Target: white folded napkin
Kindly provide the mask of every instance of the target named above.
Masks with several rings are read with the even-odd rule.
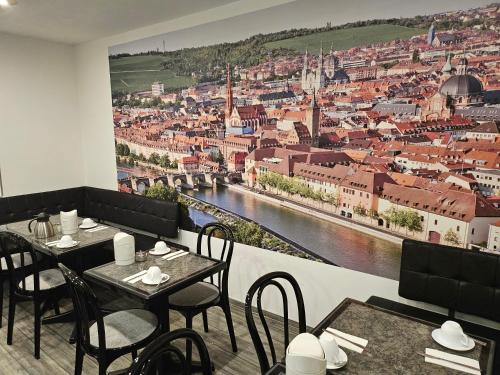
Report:
[[[98,227],[86,230],[86,232],[90,232],[89,233],[98,231],[109,228],[106,226],[100,226]]]
[[[135,274],[129,276],[123,279],[122,280],[122,281],[127,282],[145,274],[147,271],[146,269]]]
[[[189,252],[183,252],[167,259],[168,260],[170,261],[171,260],[184,256],[189,254]]]
[[[425,351],[425,362],[439,365],[460,371],[475,375],[481,375],[480,367],[478,361],[473,359],[457,355],[447,353],[436,349],[426,348]],[[477,369],[475,370],[469,367]]]
[[[360,353],[362,353],[364,349],[368,343],[368,340],[352,335],[343,332],[333,328],[329,327],[325,330],[334,335],[338,345],[350,350]]]
[[[166,255],[162,256],[162,259],[166,259],[166,260],[171,258],[175,256],[184,252],[183,250],[179,250],[177,251],[176,251],[172,253],[170,253]]]

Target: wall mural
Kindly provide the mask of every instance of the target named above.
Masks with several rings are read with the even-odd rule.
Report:
[[[422,1],[416,2],[381,0],[376,2],[360,1],[301,0],[249,14],[110,47],[109,57],[119,190],[182,202],[185,209],[184,226],[200,225],[217,219],[232,225],[238,242],[319,260],[386,277],[398,278],[401,238],[409,238],[462,247],[476,247],[486,251],[500,251],[500,169],[498,122],[500,118],[499,5],[481,1]]]

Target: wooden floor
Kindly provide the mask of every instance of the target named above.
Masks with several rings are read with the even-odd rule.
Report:
[[[0,375],[20,374],[41,375],[54,375],[73,374],[75,347],[67,342],[72,330],[72,324],[58,324],[42,326],[41,349],[41,360],[36,360],[33,355],[33,324],[32,305],[29,301],[18,304],[14,329],[14,338],[12,346],[6,345],[7,319],[7,311],[8,303],[5,298],[2,319],[3,324],[0,330]],[[232,313],[239,350],[236,354],[232,352],[225,319],[220,309],[216,308],[209,309],[209,333],[203,332],[201,316],[195,318],[193,325],[194,329],[202,335],[208,347],[211,358],[215,365],[217,374],[243,374],[247,375],[260,373],[257,359],[246,324],[243,305],[239,303],[232,302]],[[283,332],[281,319],[275,316],[270,316],[268,321],[273,337],[277,342],[277,353],[280,358],[283,353]],[[84,368],[83,374],[97,374],[97,362],[85,355]],[[185,323],[182,316],[175,312],[171,312],[170,316],[172,329],[183,328]],[[131,357],[122,357],[112,364],[108,371],[126,368],[130,365]],[[291,328],[292,338],[297,331],[297,326],[292,323]],[[71,307],[70,300],[63,306],[63,310]]]

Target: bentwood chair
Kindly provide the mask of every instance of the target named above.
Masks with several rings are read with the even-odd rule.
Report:
[[[283,305],[284,343],[285,355],[289,342],[288,299],[282,280],[290,284],[294,291],[298,309],[298,317],[299,333],[306,333],[306,320],[303,296],[297,281],[289,274],[285,272],[273,272],[263,276],[256,280],[247,293],[245,304],[245,314],[248,328],[258,357],[261,373],[264,374],[277,362],[275,347],[262,307],[262,295],[267,286],[275,286],[281,294]],[[257,312],[262,326],[264,330],[271,355],[272,363],[271,365],[262,340],[260,337],[254,318],[252,305],[254,297],[257,292]]]
[[[192,323],[193,317],[201,313],[203,314],[204,331],[208,333],[208,326],[207,311],[209,307],[220,306],[225,314],[233,352],[237,352],[237,347],[230,308],[228,292],[228,281],[230,265],[232,257],[234,244],[234,239],[231,229],[224,225],[219,223],[209,223],[202,227],[198,236],[197,243],[197,254],[202,254],[202,247],[203,237],[207,235],[207,246],[208,256],[212,258],[212,241],[215,236],[219,242],[223,242],[220,255],[220,259],[226,262],[227,268],[217,274],[217,285],[214,281],[214,277],[210,275],[210,281],[199,282],[183,289],[169,297],[169,308],[179,312],[186,318],[186,328],[192,328]],[[188,342],[187,353],[188,360],[190,357],[190,346]]]
[[[156,371],[161,361],[169,359],[176,358],[180,364],[181,371],[180,374],[189,374],[189,365],[185,356],[178,348],[171,344],[177,340],[187,340],[195,345],[199,354],[201,365],[201,373],[204,375],[212,375],[212,369],[211,362],[208,350],[201,336],[191,329],[183,328],[166,333],[157,338],[147,346],[135,360],[129,370],[128,375],[157,375]]]
[[[2,326],[3,302],[5,282],[9,280],[9,274],[5,257],[1,256],[2,252],[0,251],[0,304],[0,329]],[[20,253],[15,253],[11,249],[10,253],[12,258],[13,264],[15,269],[22,267],[29,266],[32,264],[31,258],[28,252]]]
[[[87,354],[97,359],[99,370],[99,375],[105,375],[108,367],[116,359],[126,354],[131,354],[134,359],[138,350],[150,343],[159,333],[159,325],[156,315],[146,310],[140,309],[133,309],[120,311],[104,316],[98,304],[97,298],[91,288],[73,271],[59,263],[60,268],[69,287],[76,317],[76,342],[75,375],[80,375],[82,372],[84,355]]]
[[[35,358],[40,359],[40,346],[41,322],[43,314],[53,307],[56,314],[59,314],[59,300],[67,295],[64,277],[60,271],[56,268],[52,268],[41,270],[39,261],[37,255],[30,242],[18,235],[8,232],[0,232],[0,248],[5,261],[9,280],[9,308],[8,321],[7,344],[12,346],[16,306],[17,302],[29,300],[33,301],[34,309],[34,343],[35,347],[34,352]]]

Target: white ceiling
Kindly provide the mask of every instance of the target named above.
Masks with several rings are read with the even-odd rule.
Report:
[[[0,8],[0,32],[5,32],[72,44],[76,44],[117,34],[138,28],[196,13],[230,3],[237,0],[18,0],[17,5],[9,8]]]

